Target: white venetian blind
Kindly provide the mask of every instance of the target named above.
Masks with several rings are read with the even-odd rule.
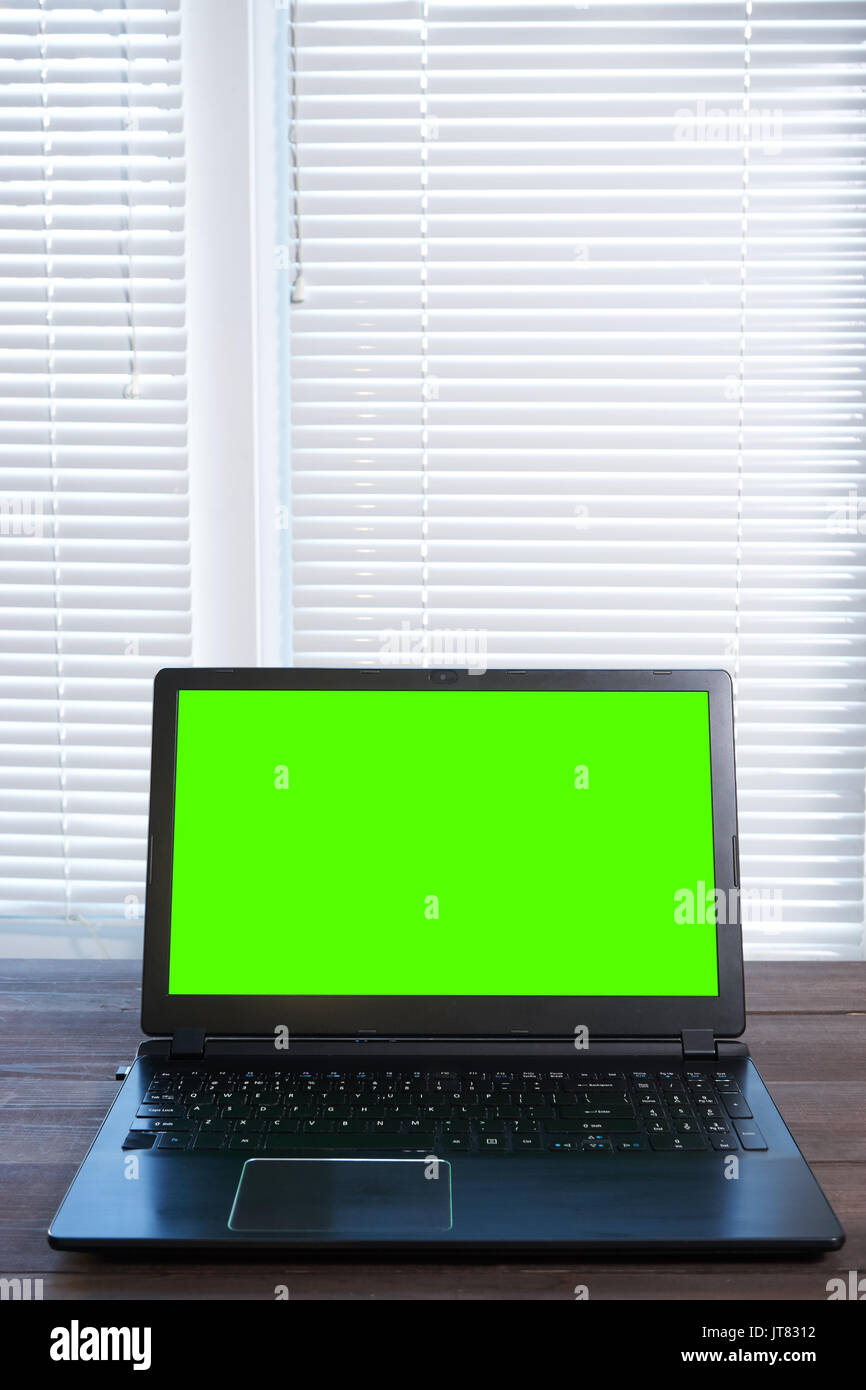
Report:
[[[387,634],[404,626],[413,634],[482,633],[490,666],[728,666],[736,681],[742,860],[746,888],[765,894],[745,932],[753,955],[846,957],[860,953],[863,928],[864,782],[864,483],[866,9],[854,0],[752,0],[622,4],[298,0],[289,10],[288,185],[292,490],[291,657],[300,664],[380,663]]]
[[[100,950],[142,918],[152,673],[161,665],[183,663],[190,654],[185,433],[183,214],[184,180],[178,0],[97,5],[74,0],[20,0],[0,6],[0,645],[3,654],[0,681],[0,910],[8,934],[26,951],[26,938],[59,939],[70,924],[92,929]]]

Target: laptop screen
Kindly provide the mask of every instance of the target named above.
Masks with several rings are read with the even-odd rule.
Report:
[[[169,993],[186,995],[435,996],[712,996],[718,993],[708,695],[693,691],[183,690],[179,692],[171,912]]]

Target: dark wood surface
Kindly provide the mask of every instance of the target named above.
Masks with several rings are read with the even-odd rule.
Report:
[[[127,961],[0,961],[0,1275],[43,1278],[44,1298],[273,1298],[276,1285],[287,1285],[292,1298],[573,1299],[575,1284],[587,1284],[591,1299],[825,1299],[827,1279],[866,1266],[866,963],[760,963],[747,967],[748,1026],[745,1039],[784,1117],[847,1231],[847,1243],[840,1252],[806,1262],[688,1262],[527,1259],[436,1261],[248,1258],[150,1257],[135,1260],[51,1251],[44,1232],[116,1091],[115,1065],[130,1061],[140,1040],[138,966]]]

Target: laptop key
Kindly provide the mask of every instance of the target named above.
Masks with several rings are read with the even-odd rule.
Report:
[[[722,1099],[726,1110],[731,1118],[739,1118],[752,1119],[752,1113],[744,1098],[739,1094],[723,1094]]]
[[[607,1116],[597,1116],[593,1119],[548,1121],[546,1127],[548,1134],[558,1136],[562,1134],[584,1134],[593,1133],[603,1130],[609,1133],[625,1133],[634,1132],[636,1128],[636,1121],[633,1115],[628,1118],[611,1118]]]
[[[699,1134],[663,1134],[659,1135],[651,1135],[650,1140],[653,1150],[661,1152],[690,1151],[706,1151],[707,1147],[706,1140]]]
[[[692,1088],[689,1093],[691,1104],[699,1106],[714,1104],[714,1097],[712,1092],[704,1088]]]
[[[195,1137],[192,1147],[195,1150],[208,1150],[213,1151],[222,1149],[226,1139],[226,1134],[218,1131],[201,1132]]]
[[[640,1107],[640,1112],[642,1117],[647,1120],[663,1120],[665,1116],[664,1110],[660,1103],[652,1102],[641,1102]],[[675,1111],[679,1107],[670,1107]]]
[[[566,1106],[561,1107],[560,1113],[578,1118],[593,1118],[597,1116],[614,1119],[627,1118],[634,1120],[635,1111],[631,1104],[619,1103],[591,1103],[585,1106],[570,1107]]]
[[[165,1119],[137,1118],[131,1122],[130,1131],[135,1132],[177,1131],[190,1132],[193,1126],[189,1120],[172,1118]]]
[[[229,1139],[228,1146],[229,1150],[234,1151],[254,1151],[258,1149],[261,1136],[258,1132],[251,1134],[234,1135]]]
[[[160,1134],[157,1139],[156,1150],[160,1152],[181,1152],[186,1149],[189,1139],[189,1134],[185,1133],[176,1133],[171,1132]]]
[[[738,1148],[736,1140],[728,1133],[723,1134],[719,1133],[710,1133],[710,1139],[714,1149],[721,1152],[736,1152]]]
[[[744,1149],[749,1150],[766,1150],[768,1146],[761,1132],[753,1120],[734,1119],[734,1128]]]
[[[670,1133],[658,1133],[650,1132],[649,1141],[653,1150],[657,1152],[666,1152],[673,1151],[675,1146],[675,1136]]]
[[[389,1134],[332,1134],[304,1133],[296,1135],[271,1134],[266,1137],[265,1146],[267,1151],[298,1152],[335,1151],[344,1152],[401,1152],[407,1150],[422,1150],[426,1153],[432,1152],[436,1142],[434,1134],[415,1134],[411,1135]]]
[[[128,1133],[122,1145],[123,1150],[144,1149],[152,1148],[159,1135],[153,1132],[137,1131],[132,1130]]]
[[[232,1131],[235,1135],[262,1133],[268,1126],[268,1122],[264,1119],[249,1118],[236,1121],[233,1126]],[[207,1122],[202,1127],[203,1130]]]
[[[515,1153],[536,1153],[542,1151],[542,1142],[540,1134],[512,1134],[512,1151]]]

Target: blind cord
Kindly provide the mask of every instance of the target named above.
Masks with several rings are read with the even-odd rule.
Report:
[[[421,414],[421,478],[422,500],[421,541],[421,612],[423,665],[429,665],[429,452],[429,404],[432,384],[429,375],[429,296],[428,255],[429,167],[428,46],[429,3],[422,3],[420,42],[420,190],[419,226],[420,242]]]
[[[130,53],[131,30],[128,0],[123,0],[124,26],[122,43],[124,62],[124,86],[126,109],[126,230],[127,237],[126,256],[126,294],[130,363],[130,375],[123,395],[128,399],[138,399],[140,392],[139,363],[134,286],[133,209],[131,190],[130,168],[132,153],[132,139],[135,121],[132,97],[131,68],[133,60]],[[123,254],[122,245],[118,250]]]
[[[292,215],[294,230],[296,271],[291,291],[291,303],[305,303],[306,293],[303,254],[303,230],[301,200],[301,179],[298,143],[299,98],[297,83],[297,55],[296,42],[297,0],[292,0],[289,18],[290,44],[290,124],[289,139],[292,175]]]

